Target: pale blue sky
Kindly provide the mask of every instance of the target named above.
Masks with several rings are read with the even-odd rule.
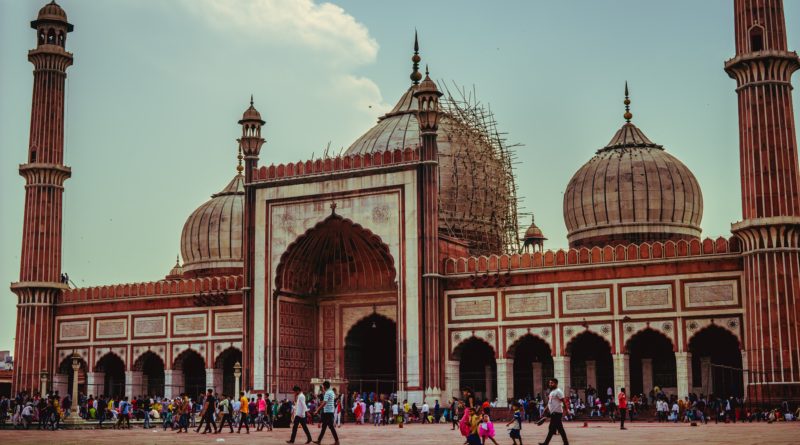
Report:
[[[68,70],[65,162],[74,170],[65,186],[63,268],[79,286],[161,279],[169,270],[178,251],[182,224],[193,210],[226,184],[234,172],[238,120],[252,92],[267,125],[262,163],[294,161],[321,154],[329,141],[334,148],[347,147],[396,101],[408,85],[413,29],[419,29],[422,58],[435,78],[475,87],[482,101],[489,103],[510,141],[525,144],[518,151],[518,187],[525,211],[533,211],[552,248],[567,246],[561,208],[562,193],[572,174],[610,139],[622,122],[622,84],[630,81],[634,122],[654,141],[682,160],[697,176],[705,198],[704,236],[729,235],[730,223],[740,218],[737,123],[735,84],[722,70],[723,61],[733,55],[732,0],[630,1],[339,1],[332,5],[303,0],[188,1],[97,1],[61,0],[75,28],[66,45],[75,55],[75,65]],[[0,259],[0,350],[13,348],[16,298],[6,286],[18,278],[24,182],[17,172],[27,153],[32,77],[25,53],[35,45],[35,34],[27,25],[45,1],[0,0]],[[800,49],[800,0],[786,2],[790,49]]]

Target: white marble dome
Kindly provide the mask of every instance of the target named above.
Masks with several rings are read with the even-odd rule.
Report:
[[[702,192],[694,175],[683,163],[647,138],[634,124],[627,122],[619,129],[610,142],[576,172],[567,186],[563,201],[563,213],[568,232],[570,247],[596,246],[696,238],[700,237],[703,208]]]
[[[214,195],[191,214],[184,225],[181,238],[181,254],[184,260],[183,269],[184,276],[204,276],[218,274],[240,274],[243,267],[242,246],[244,199],[244,176],[237,174],[224,189]]]

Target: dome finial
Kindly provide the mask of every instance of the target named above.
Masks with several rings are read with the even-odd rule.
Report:
[[[631,112],[630,111],[630,104],[628,84],[626,80],[625,85],[625,92],[624,90],[625,97],[624,102],[625,108],[625,112],[623,117],[625,118],[626,122],[630,123],[631,119],[633,116]]]
[[[250,105],[253,106],[254,104],[253,94],[251,92]]]
[[[415,30],[414,50],[414,54],[412,57],[412,72],[410,78],[415,86],[419,83],[422,78],[422,76],[419,70],[419,62],[421,61],[421,57],[419,55],[419,49],[418,38],[416,28]]]
[[[242,175],[244,168],[242,164],[243,159],[243,155],[242,151],[241,144],[239,144],[237,159],[238,159],[238,164],[236,168],[237,172],[238,175]]]

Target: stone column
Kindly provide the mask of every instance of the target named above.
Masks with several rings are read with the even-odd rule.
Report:
[[[87,372],[86,376],[87,384],[87,393],[96,397],[103,394],[104,388],[104,372]]]
[[[544,396],[543,391],[543,366],[542,362],[532,362],[533,372],[533,384],[532,388],[533,392],[532,397],[535,397],[537,393],[542,393],[542,396]]]
[[[710,391],[711,381],[711,357],[700,357],[701,386],[701,393],[708,395]]]
[[[143,375],[141,371],[125,371],[125,394],[131,399],[142,395],[142,375]]]
[[[653,379],[653,375],[652,358],[641,358],[642,381],[643,391],[646,395],[653,389],[654,385]]]
[[[691,353],[685,352],[675,352],[676,363],[677,385],[677,396],[682,399],[687,396],[690,391],[691,371]]]
[[[508,399],[514,397],[513,378],[513,359],[497,359],[497,391],[498,407],[508,407]]]
[[[460,397],[460,381],[459,370],[460,362],[455,360],[447,360],[446,364],[445,383],[447,394],[450,397]]]
[[[563,390],[565,394],[569,394],[569,390],[571,386],[570,377],[570,357],[566,356],[553,357],[554,365],[554,376],[558,381],[558,386]]]
[[[742,360],[742,367],[743,373],[742,371],[743,387],[743,396],[746,401],[748,394],[748,388],[750,379],[749,376],[748,359],[746,351],[742,350],[741,352]],[[708,395],[708,393],[705,394]]]
[[[165,370],[165,376],[164,395],[166,398],[173,399],[181,394],[184,390],[184,379],[182,370]]]
[[[586,360],[586,378],[587,386],[597,387],[597,375],[596,360]]]
[[[616,392],[619,392],[620,388],[625,387],[628,392],[630,391],[630,370],[629,355],[624,353],[613,355],[614,367],[614,388]],[[598,392],[605,396],[606,392],[606,388],[598,388]]]
[[[485,365],[485,384],[486,392],[485,396],[487,400],[493,400],[494,394],[493,395],[492,384],[493,382],[492,369],[491,365]]]
[[[213,388],[215,393],[222,393],[222,386],[223,370],[214,368],[206,368],[206,389]]]

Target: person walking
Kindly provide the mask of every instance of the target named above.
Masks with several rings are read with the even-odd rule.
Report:
[[[627,401],[626,391],[624,387],[622,387],[618,396],[618,408],[620,416],[620,429],[625,430],[624,424],[628,406]]]
[[[310,443],[312,439],[310,432],[307,426],[306,417],[308,409],[306,402],[305,396],[301,391],[301,387],[294,385],[293,390],[295,397],[295,402],[293,408],[293,423],[291,436],[287,443],[294,443],[299,425],[301,425],[306,436],[307,437],[306,444]]]
[[[548,398],[548,403],[544,413],[549,413],[550,422],[547,436],[542,445],[548,445],[552,437],[557,431],[561,437],[564,444],[568,445],[568,439],[562,423],[563,409],[565,396],[563,391],[558,386],[558,380],[552,377],[548,383],[550,391]]]
[[[326,380],[323,383],[323,387],[325,391],[322,402],[316,410],[315,414],[321,409],[323,410],[322,419],[322,425],[320,434],[317,440],[313,442],[320,445],[326,431],[326,428],[329,428],[334,439],[334,445],[339,445],[339,441],[333,421],[333,417],[335,409],[335,401],[336,397],[334,392],[331,388],[330,382]]]
[[[208,389],[204,402],[202,410],[202,416],[201,425],[204,420],[206,426],[202,433],[202,434],[206,434],[210,432],[216,433],[218,432],[216,424],[214,420],[214,416],[216,409],[216,400],[213,394],[213,389]]]
[[[240,416],[237,433],[240,433],[243,425],[246,429],[246,433],[249,434],[248,414],[249,412],[248,400],[244,392],[240,392]]]
[[[231,413],[231,403],[229,399],[228,395],[223,393],[218,405],[221,416],[221,420],[218,425],[215,432],[216,434],[220,433],[226,422],[228,423],[230,429],[230,433],[233,433],[233,421]]]
[[[147,396],[140,400],[140,405],[143,412],[144,419],[143,428],[146,429],[151,429],[151,421],[150,410],[151,408],[149,396]]]

